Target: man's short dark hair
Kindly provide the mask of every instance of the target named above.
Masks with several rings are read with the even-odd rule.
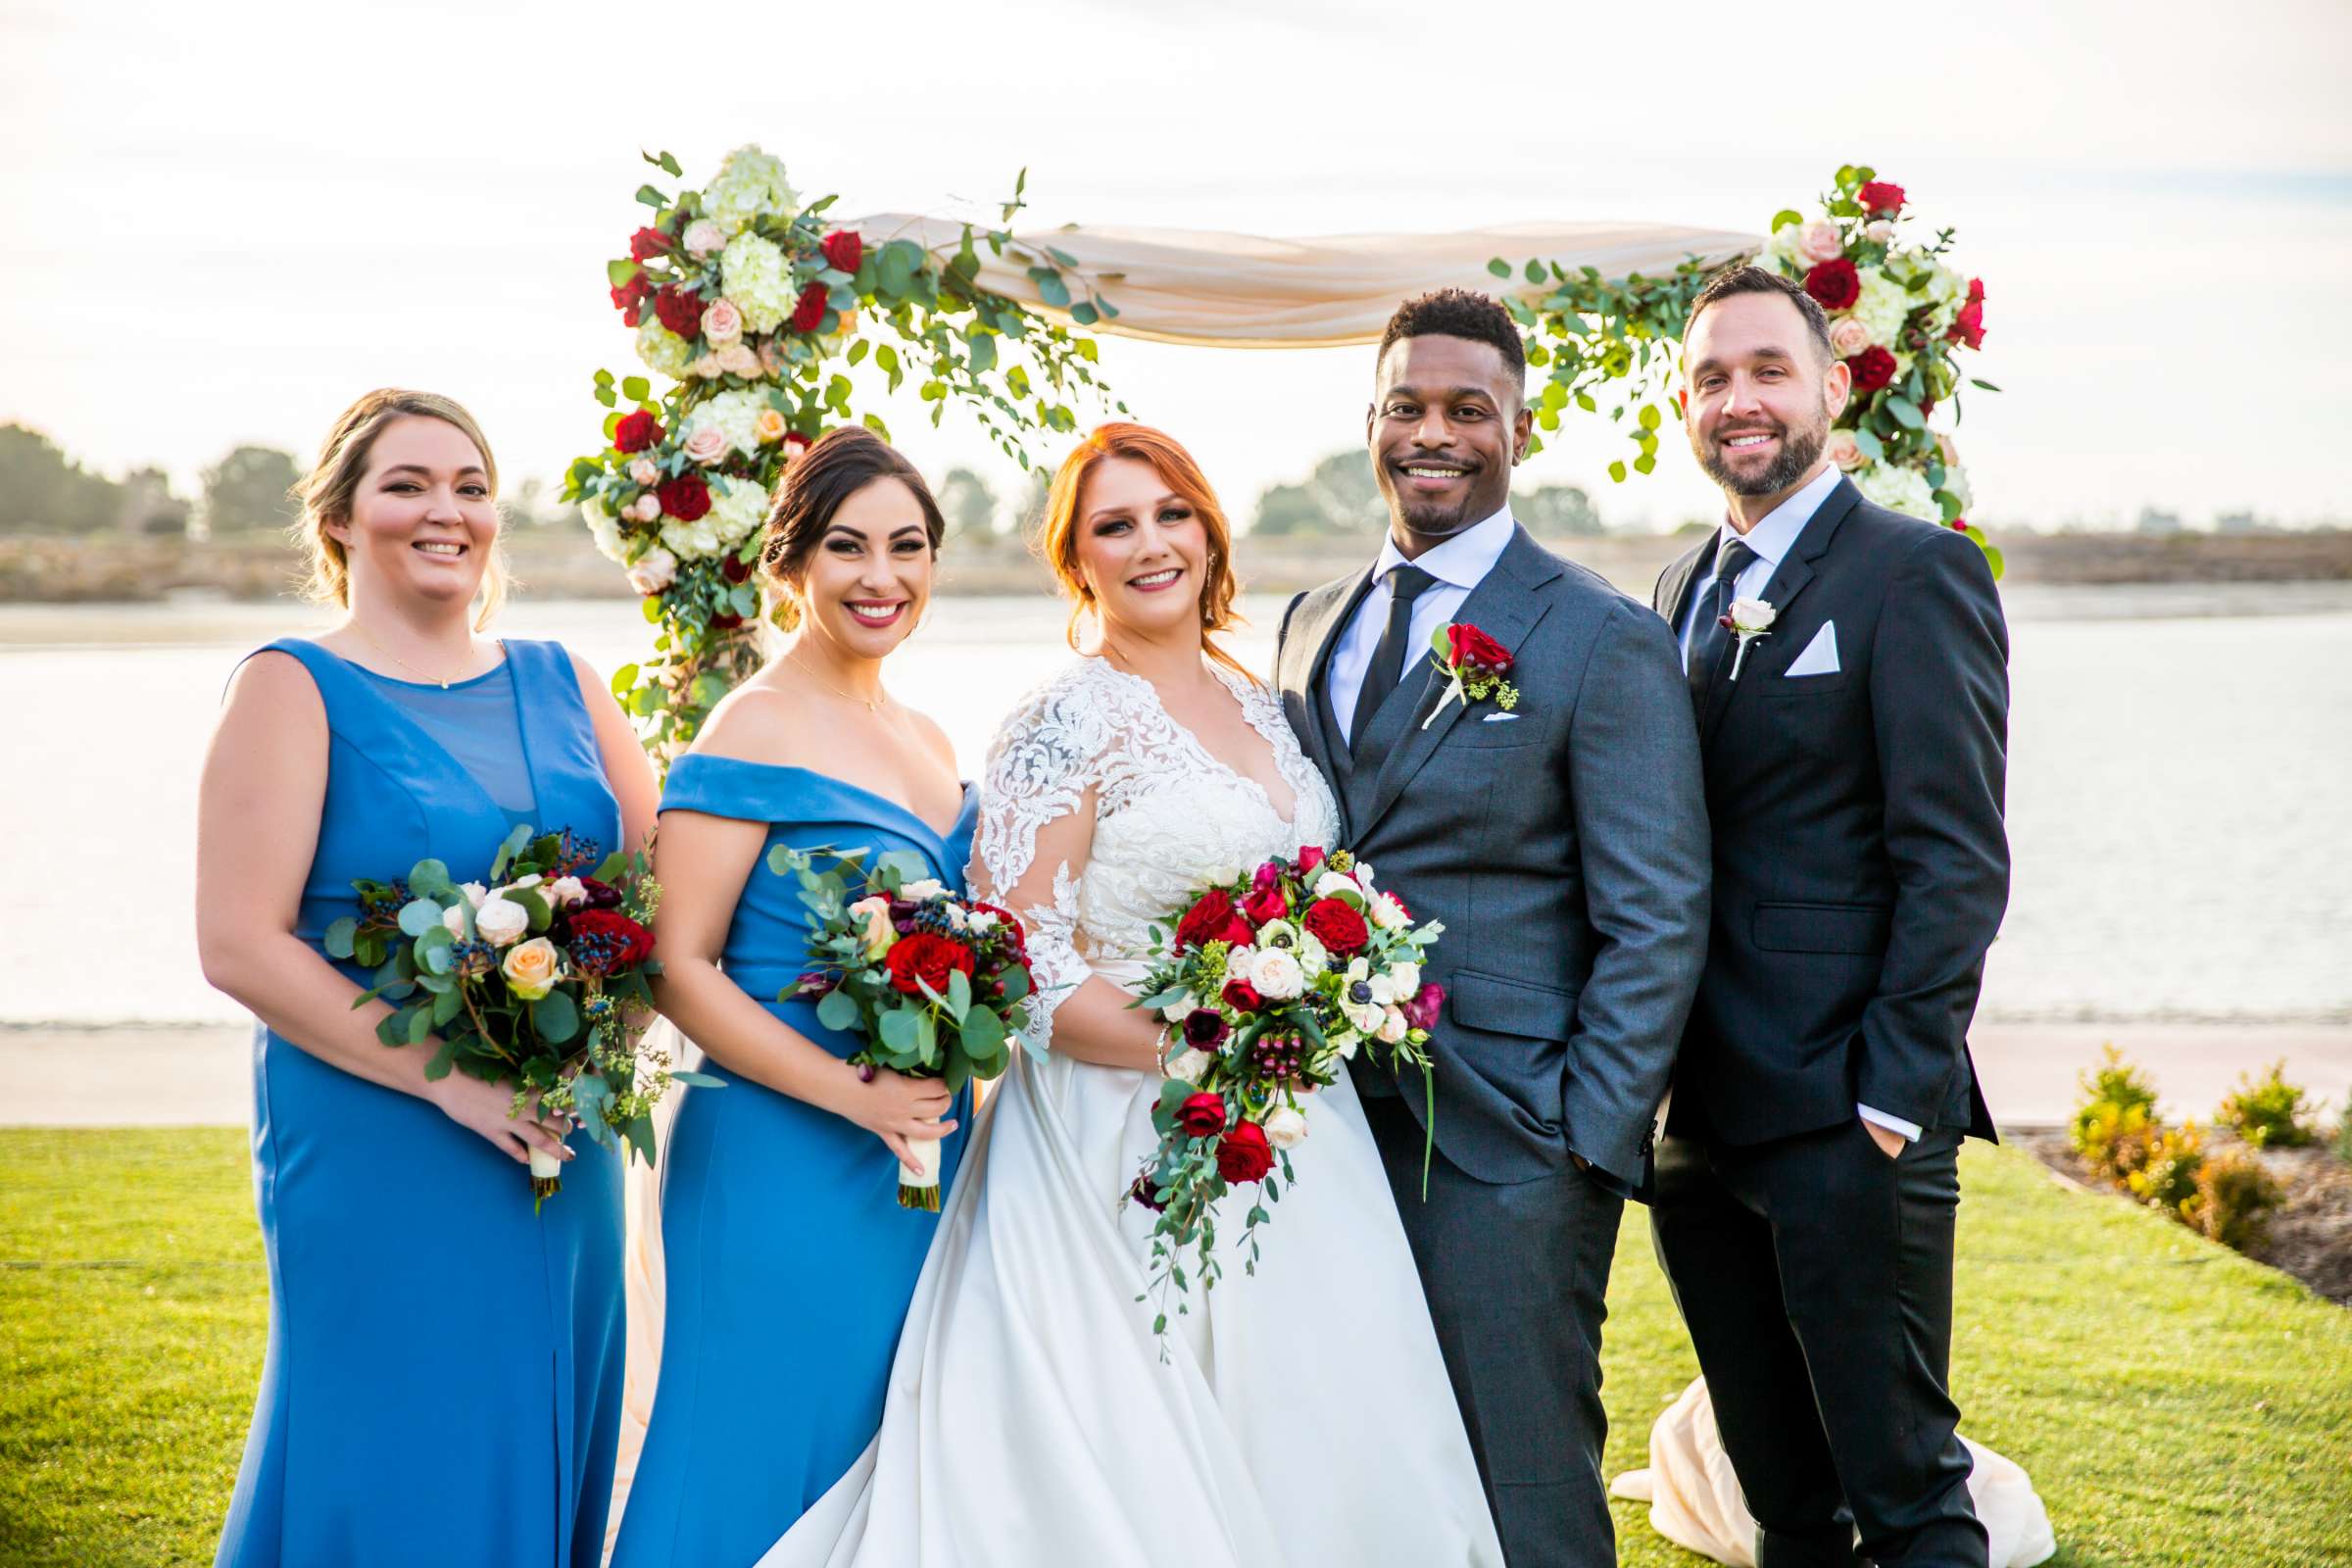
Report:
[[[1405,301],[1392,316],[1381,339],[1375,365],[1385,358],[1388,348],[1399,339],[1428,335],[1451,336],[1492,345],[1500,354],[1520,396],[1524,400],[1526,362],[1521,336],[1506,308],[1483,292],[1445,287]]]
[[[1683,335],[1686,343],[1690,329],[1705,309],[1726,298],[1752,294],[1776,294],[1787,298],[1797,308],[1824,363],[1834,358],[1826,314],[1820,304],[1798,283],[1769,270],[1752,265],[1739,265],[1724,269],[1708,279],[1690,305]]]

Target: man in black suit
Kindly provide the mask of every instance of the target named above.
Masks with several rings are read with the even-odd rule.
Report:
[[[2005,824],[2006,624],[1985,558],[1967,536],[1872,505],[1825,457],[1829,429],[1851,390],[1819,306],[1792,283],[1751,266],[1720,273],[1695,300],[1685,340],[1686,424],[1694,455],[1727,498],[1726,522],[1662,575],[1654,603],[1681,640],[1701,740],[1715,876],[1708,959],[1683,1043],[1655,1175],[1652,1234],[1708,1381],[1724,1442],[1758,1528],[1758,1568],[1850,1568],[1860,1555],[1886,1568],[1985,1568],[1987,1544],[1965,1488],[1970,1467],[1947,1388],[1958,1146],[1964,1135],[1993,1136],[1964,1039],[2008,893]]]

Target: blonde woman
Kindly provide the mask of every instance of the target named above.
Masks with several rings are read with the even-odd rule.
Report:
[[[567,829],[608,849],[640,842],[651,827],[656,792],[643,753],[601,679],[559,646],[482,635],[500,597],[495,461],[473,418],[455,402],[427,393],[379,389],[344,411],[300,491],[318,593],[344,614],[322,637],[278,639],[239,663],[205,764],[198,829],[198,939],[207,978],[256,1014],[254,1166],[270,1284],[270,1339],[256,1413],[217,1561],[241,1568],[318,1564],[594,1565],[602,1549],[621,1386],[621,1166],[612,1153],[551,1122],[510,1115],[514,1088],[457,1074],[426,1080],[435,1044],[388,1049],[374,1035],[388,1004],[352,1005],[368,975],[323,954],[324,927],[357,909],[353,878],[391,879],[428,856],[478,881],[513,824]],[[525,1165],[532,1149],[567,1159],[564,1191],[535,1214]]]

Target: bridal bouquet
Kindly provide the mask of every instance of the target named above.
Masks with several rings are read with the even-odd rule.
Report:
[[[1180,1255],[1192,1247],[1204,1290],[1218,1279],[1213,1204],[1234,1187],[1258,1183],[1268,1204],[1293,1176],[1290,1152],[1308,1135],[1301,1099],[1331,1084],[1365,1045],[1430,1071],[1427,1041],[1443,1001],[1443,989],[1420,978],[1424,955],[1444,929],[1435,921],[1416,926],[1400,901],[1373,886],[1372,868],[1349,855],[1310,847],[1197,895],[1164,928],[1153,926],[1153,962],[1135,1006],[1156,1010],[1182,1040],[1152,1112],[1160,1143],[1125,1196],[1159,1215],[1152,1234],[1154,1289],[1164,1279],[1189,1288]],[[1258,1252],[1253,1231],[1270,1216],[1261,1202],[1251,1204],[1243,1237],[1251,1272]]]
[[[986,903],[953,897],[915,857],[895,852],[878,855],[869,873],[862,866],[864,852],[802,852],[779,844],[768,855],[771,871],[796,877],[813,922],[809,968],[778,1000],[815,1000],[818,1022],[828,1029],[861,1035],[867,1044],[847,1059],[862,1069],[888,1068],[908,1076],[941,1078],[953,1093],[974,1080],[994,1080],[1008,1066],[1012,1040],[1028,1023],[1024,1002],[1034,990],[1022,926],[1012,914]],[[905,1208],[938,1211],[941,1146],[937,1140],[912,1140],[919,1175],[902,1174],[898,1200]]]
[[[515,1084],[514,1114],[568,1115],[615,1152],[632,1147],[651,1163],[656,1155],[652,1112],[672,1081],[716,1087],[718,1079],[669,1069],[661,1052],[640,1053],[636,1026],[653,1004],[647,978],[662,971],[647,925],[662,894],[640,855],[598,856],[597,846],[565,829],[541,836],[519,825],[496,852],[485,882],[457,883],[440,859],[420,859],[400,882],[354,881],[363,912],[333,922],[323,935],[326,954],[375,970],[354,1007],[381,996],[399,1004],[376,1028],[386,1046],[419,1045],[437,1033],[441,1046],[423,1071],[434,1081],[456,1068],[485,1081]],[[561,1189],[561,1164],[535,1149],[529,1157],[533,1194],[540,1202]]]

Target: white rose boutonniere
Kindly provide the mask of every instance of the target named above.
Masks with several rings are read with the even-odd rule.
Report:
[[[1735,662],[1730,678],[1737,681],[1748,646],[1753,640],[1767,635],[1777,616],[1777,611],[1769,602],[1759,599],[1736,599],[1719,621],[1736,639]]]

